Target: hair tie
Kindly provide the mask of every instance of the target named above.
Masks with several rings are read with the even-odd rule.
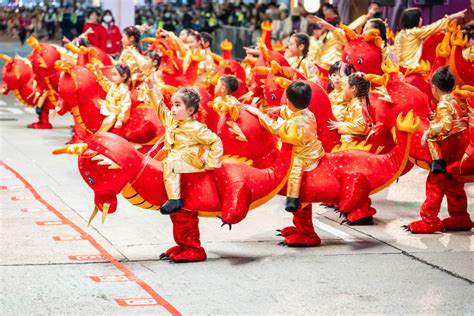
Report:
[[[119,66],[120,68],[125,69],[128,67],[125,63],[120,63]]]
[[[364,75],[364,73],[360,72],[356,72],[355,75],[355,77],[359,79],[363,79]]]

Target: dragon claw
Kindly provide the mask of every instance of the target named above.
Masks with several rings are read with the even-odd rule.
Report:
[[[341,221],[340,225],[342,225],[349,222],[347,221],[349,220],[345,219]]]
[[[275,235],[278,237],[283,236],[281,233],[279,233]]]
[[[232,224],[226,223],[226,222],[222,220],[222,216],[217,215],[216,217],[220,219],[222,222],[221,227],[224,227],[225,225],[229,225],[229,232],[232,228]]]
[[[159,259],[160,260],[169,260],[171,259],[167,256],[165,255],[167,254],[164,253],[160,254]]]
[[[281,246],[286,246],[286,243],[283,241],[282,241],[277,244]]]

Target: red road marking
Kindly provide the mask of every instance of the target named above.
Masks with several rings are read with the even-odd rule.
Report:
[[[21,208],[23,209],[19,209],[23,212],[28,212],[32,213],[39,212],[46,212],[50,211],[48,209],[34,208]]]
[[[69,256],[67,257],[71,260],[80,261],[88,261],[106,259],[102,254],[98,254],[96,255],[77,255]]]
[[[12,185],[6,185],[4,186],[0,186],[0,190],[6,190],[21,189],[25,189],[25,187],[24,186]]]
[[[125,275],[134,278],[134,282],[150,295],[152,298],[138,299],[116,299],[116,302],[121,306],[147,306],[158,305],[162,306],[172,315],[182,315],[179,311],[162,297],[152,288],[145,282],[139,279],[127,268],[123,264],[119,262],[105,249],[94,239],[82,229],[67,218],[60,212],[42,198],[34,188],[30,185],[28,181],[12,168],[0,160],[0,168],[7,169],[15,175],[34,196],[32,199],[36,199],[44,205],[47,209],[55,214],[64,223],[71,226],[80,236],[87,236],[86,238],[96,250],[98,250],[101,255]],[[131,305],[140,301],[146,305]],[[122,305],[121,302],[125,304],[126,301],[131,304]]]
[[[107,276],[90,276],[89,278],[94,281],[97,282],[123,282],[134,281],[136,280],[130,277],[131,276],[123,275],[109,275]]]
[[[36,224],[40,226],[56,226],[65,225],[65,223],[61,221],[37,221]]]
[[[33,200],[37,199],[33,196],[15,196],[10,198],[12,199],[10,200],[17,200],[15,201],[22,200]]]
[[[118,304],[119,305],[123,307],[140,306],[151,306],[160,305],[154,299],[150,298],[118,298],[120,299],[115,299],[115,300]]]
[[[72,241],[81,240],[85,240],[87,239],[82,236],[53,236],[52,239],[56,241]]]

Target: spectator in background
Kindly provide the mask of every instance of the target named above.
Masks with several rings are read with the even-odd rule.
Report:
[[[105,10],[102,17],[102,25],[105,30],[106,38],[106,53],[114,55],[120,53],[122,49],[122,43],[121,41],[122,37],[120,29],[116,26],[114,17],[111,10]]]
[[[31,23],[31,19],[30,15],[26,9],[22,10],[24,11],[21,11],[20,15],[18,18],[18,33],[21,44],[22,45],[24,45],[26,39],[27,33]]]
[[[54,37],[56,29],[57,15],[56,8],[50,7],[49,7],[46,14],[44,18],[44,20],[46,27],[48,38],[48,40],[52,40]]]
[[[87,19],[83,32],[85,32],[89,29],[92,29],[92,32],[89,32],[87,36],[87,40],[91,45],[106,51],[106,47],[107,37],[105,28],[99,23],[99,10],[92,8],[87,14]]]
[[[382,18],[382,14],[380,10],[381,9],[380,4],[376,1],[371,1],[368,6],[367,12],[368,13],[361,16],[352,22],[350,23],[350,27],[360,34],[368,20],[373,19],[380,19]]]
[[[85,12],[81,4],[77,2],[76,7],[75,13],[76,21],[76,34],[80,34],[83,33],[84,28],[85,24]]]
[[[288,43],[289,38],[293,33],[307,32],[307,20],[303,16],[305,10],[301,7],[297,7],[292,13],[293,15],[287,18],[283,23],[283,28],[281,33],[281,39],[287,43]]]
[[[65,5],[65,10],[60,21],[60,26],[62,31],[62,35],[71,40],[75,37],[73,33],[75,26],[76,19],[74,14],[74,10],[72,6],[70,5]]]

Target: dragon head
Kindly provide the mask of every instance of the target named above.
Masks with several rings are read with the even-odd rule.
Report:
[[[102,211],[104,220],[107,213],[114,213],[117,208],[117,200],[116,196],[121,192],[128,183],[132,183],[134,179],[138,176],[141,170],[146,167],[144,156],[134,149],[126,140],[121,137],[111,133],[101,133],[92,135],[86,139],[85,143],[68,145],[54,150],[52,154],[73,154],[79,156],[79,170],[83,178],[89,186],[94,192],[95,196],[94,200],[97,209],[93,214],[100,210]]]
[[[55,64],[56,60],[60,60],[61,56],[59,52],[55,46],[48,44],[40,43],[34,38],[29,38],[28,44],[33,48],[32,52],[29,56],[34,72],[39,74],[41,76],[47,77],[51,76],[56,73]]]
[[[357,70],[366,73],[377,74],[381,74],[382,70],[380,66],[382,62],[382,48],[381,50],[382,40],[379,31],[374,29],[369,31],[363,35],[357,36],[352,30],[345,26],[341,25],[346,33],[347,43],[344,48],[342,54],[342,60],[346,63],[353,64]]]
[[[3,81],[3,86],[5,86],[6,90],[15,90],[20,88],[28,83],[32,76],[31,64],[27,60],[23,58],[19,57],[12,58],[4,54],[0,54],[0,58],[4,60],[6,63],[2,71]]]

